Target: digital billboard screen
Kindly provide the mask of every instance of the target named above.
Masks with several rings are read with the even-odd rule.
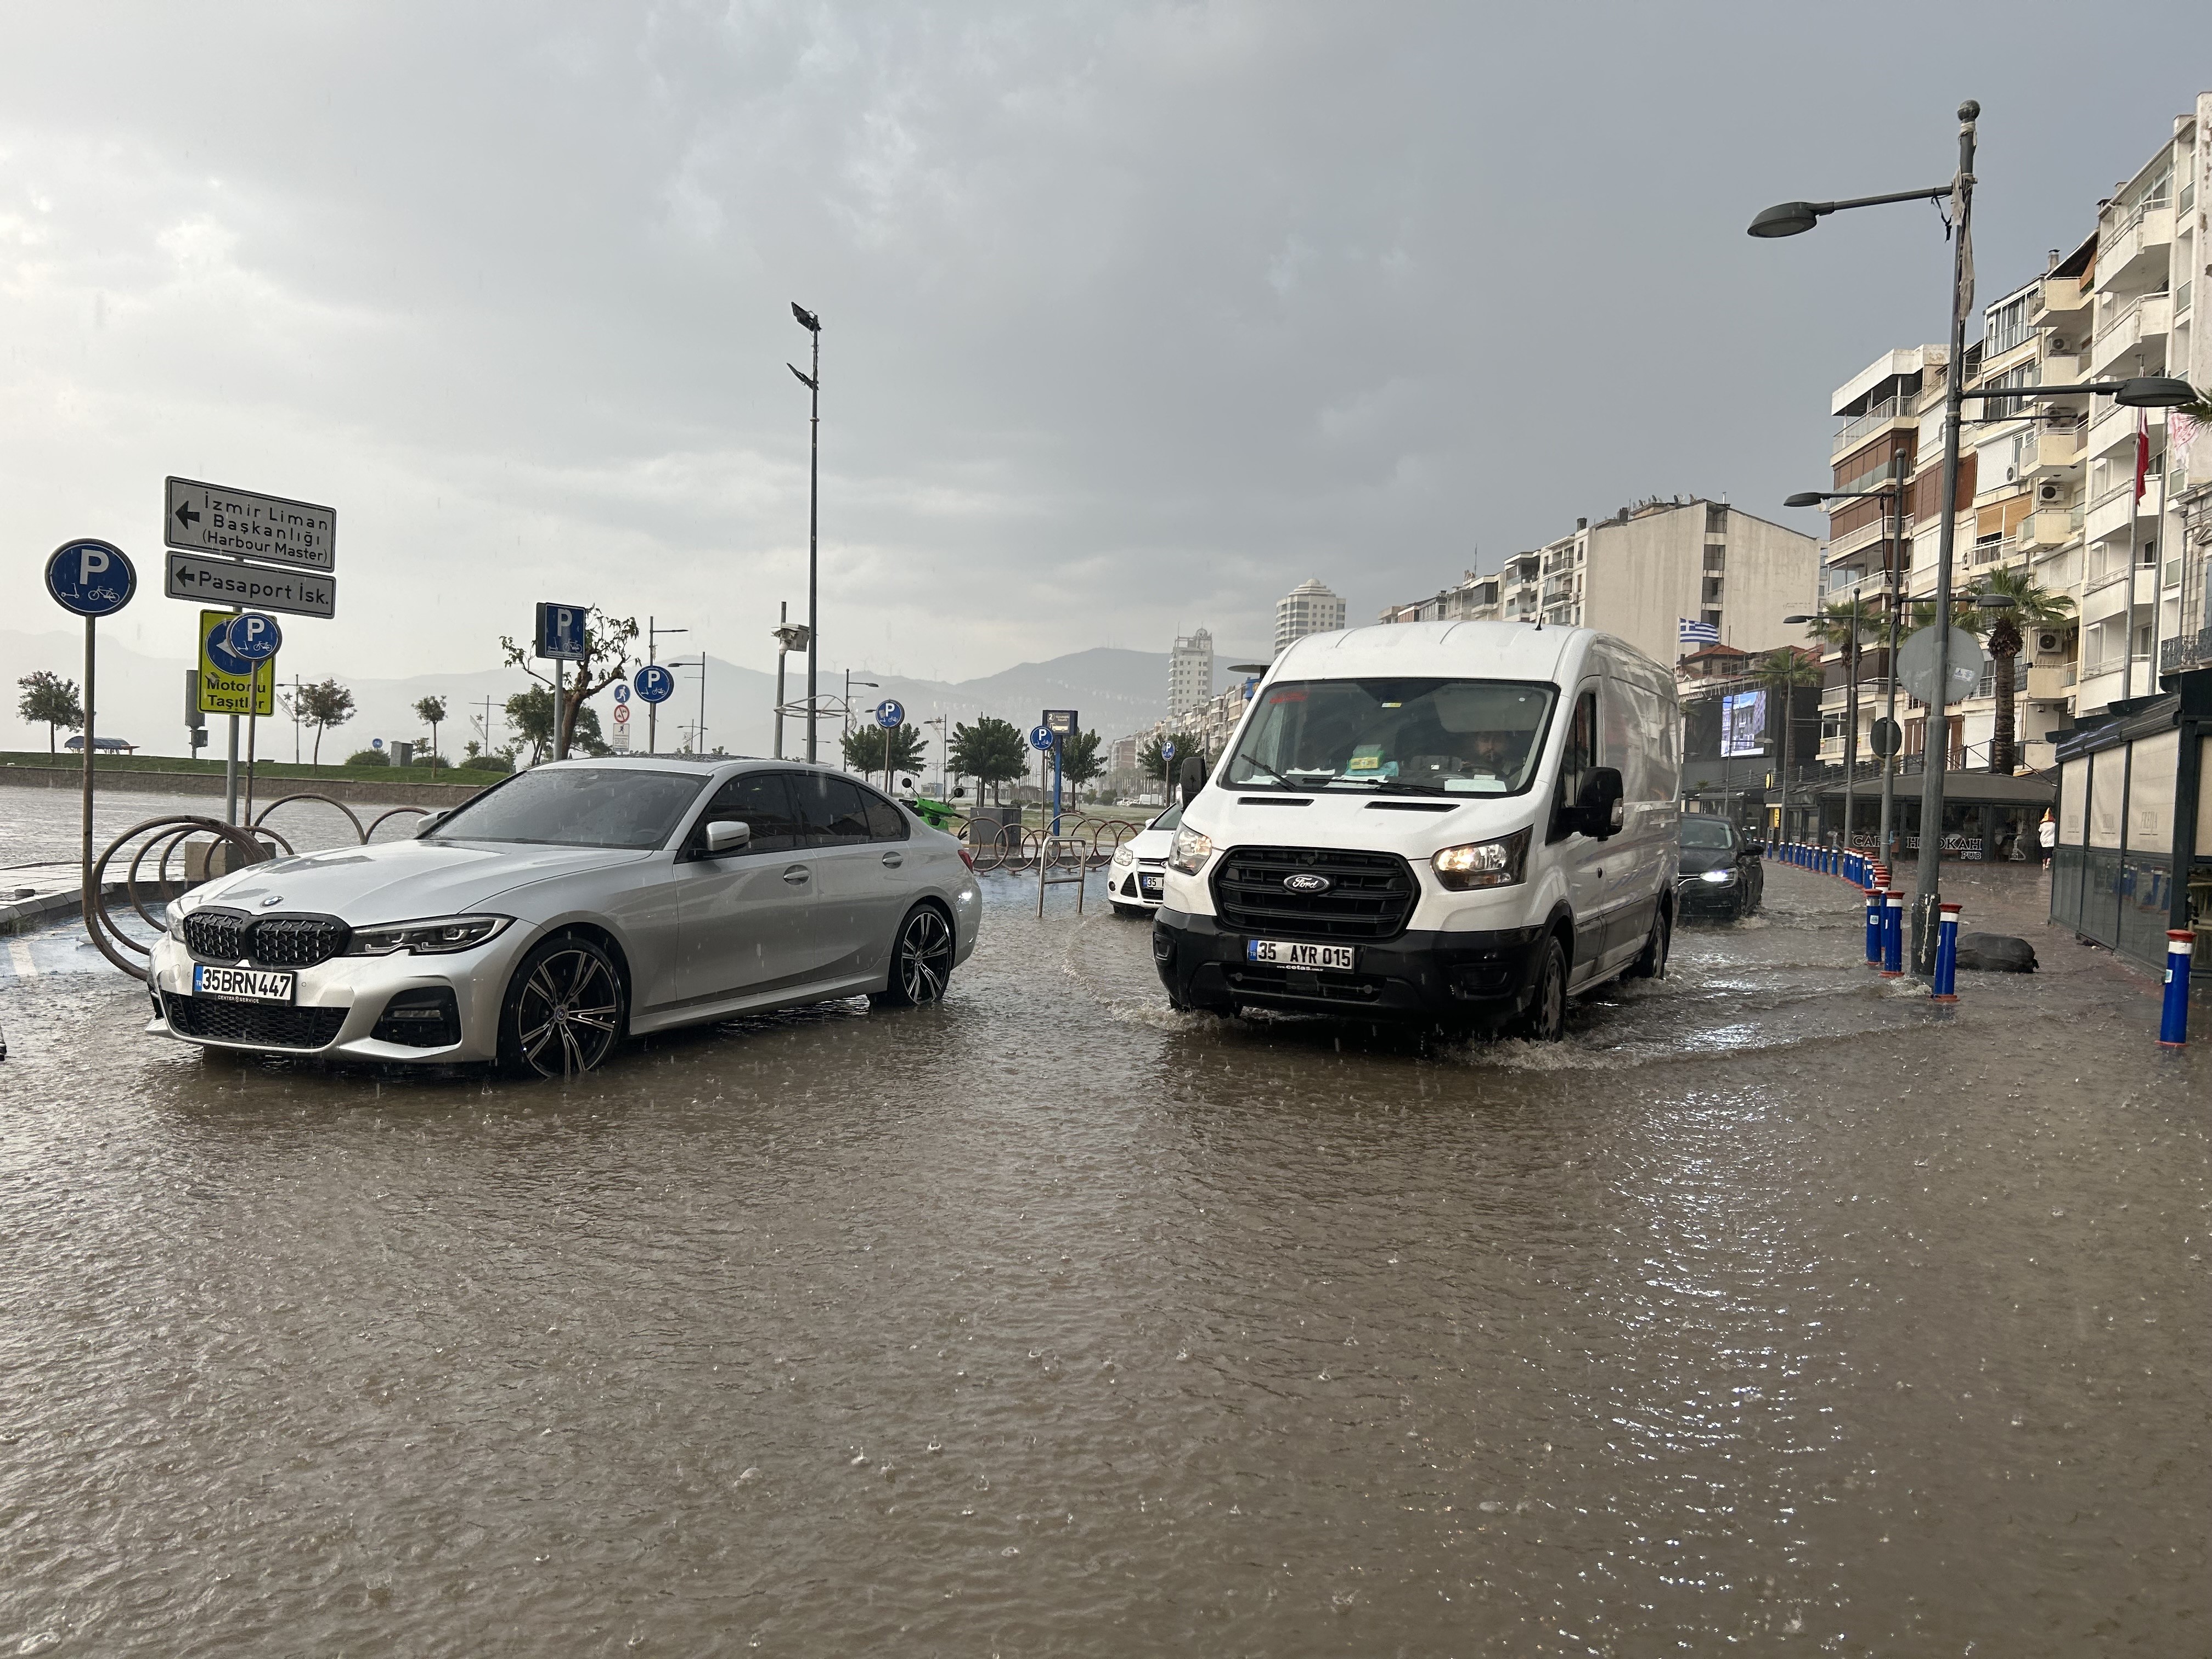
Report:
[[[1725,696],[1723,700],[1721,734],[1721,752],[1723,758],[1764,754],[1767,691],[1758,690]]]

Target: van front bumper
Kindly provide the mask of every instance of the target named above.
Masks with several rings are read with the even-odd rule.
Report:
[[[1530,996],[1542,926],[1486,932],[1408,931],[1384,942],[1334,941],[1356,944],[1358,968],[1354,973],[1304,971],[1247,961],[1248,933],[1223,927],[1218,918],[1163,908],[1155,917],[1152,940],[1156,968],[1172,1000],[1182,1005],[1223,1012],[1240,1005],[1364,1019],[1486,1022],[1505,1018],[1525,1008]]]

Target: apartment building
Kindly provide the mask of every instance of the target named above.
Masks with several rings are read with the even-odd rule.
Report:
[[[1680,623],[1686,619],[1717,629],[1723,643],[1764,647],[1790,635],[1780,618],[1808,609],[1817,590],[1820,555],[1816,540],[1720,502],[1690,495],[1641,501],[1596,522],[1579,518],[1574,531],[1535,550],[1513,555],[1493,577],[1468,576],[1434,598],[1386,608],[1381,620],[1489,619],[1592,627],[1616,635],[1663,664],[1681,654]]]
[[[1188,636],[1178,636],[1174,641],[1170,658],[1168,709],[1170,720],[1206,702],[1214,695],[1214,656],[1212,637],[1208,630],[1201,627]]]
[[[1293,641],[1308,634],[1339,629],[1345,626],[1346,612],[1345,601],[1316,579],[1309,579],[1277,603],[1273,650],[1278,654]]]
[[[1383,607],[1377,620],[1384,624],[1437,620],[1496,620],[1501,614],[1501,576],[1480,576],[1468,570],[1460,583],[1440,591],[1432,598]]]

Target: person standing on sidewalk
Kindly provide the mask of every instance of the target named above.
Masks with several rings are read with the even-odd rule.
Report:
[[[2039,836],[2041,850],[2041,863],[2044,869],[2048,870],[2051,865],[2057,840],[2057,827],[2053,812],[2046,809],[2039,827]]]

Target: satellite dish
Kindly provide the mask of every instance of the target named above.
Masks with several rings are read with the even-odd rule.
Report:
[[[1988,662],[1988,654],[1972,635],[1955,626],[1949,630],[1948,686],[1940,696],[1936,684],[1938,634],[1932,625],[1914,634],[1899,647],[1897,657],[1897,678],[1908,691],[1924,704],[1948,706],[1962,702],[1976,687]]]

